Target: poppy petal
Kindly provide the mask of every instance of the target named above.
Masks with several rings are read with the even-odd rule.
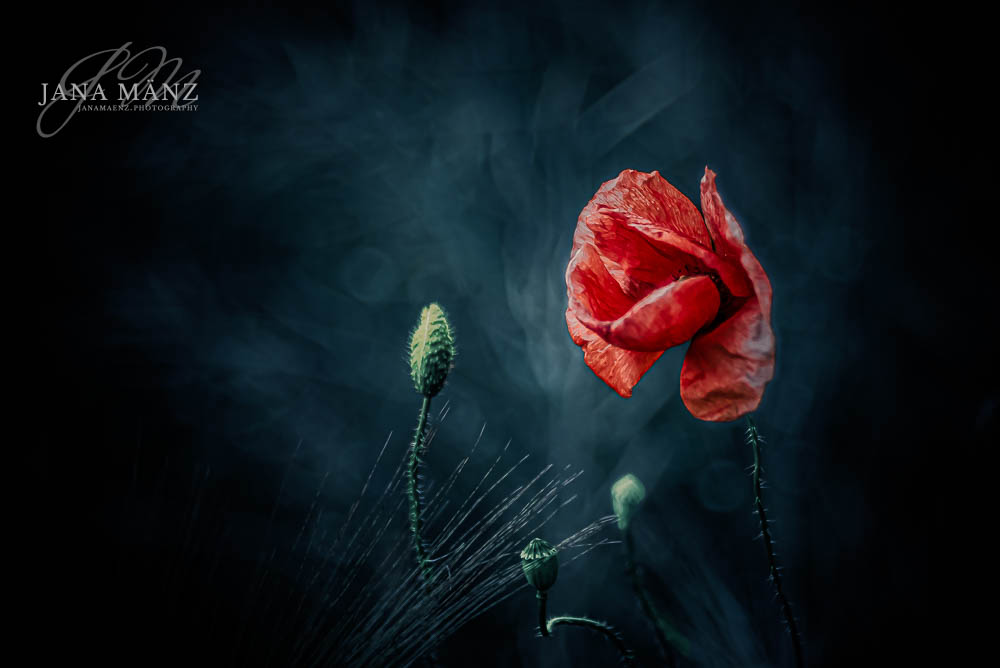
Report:
[[[630,221],[649,224],[695,242],[706,248],[712,249],[711,237],[701,214],[692,202],[669,183],[656,171],[646,173],[633,170],[623,170],[616,179],[604,183],[587,206],[603,212],[620,214]]]
[[[613,345],[582,323],[581,319],[596,320],[615,320],[632,307],[633,302],[623,291],[604,263],[601,255],[591,244],[584,244],[577,249],[567,268],[568,307],[566,314],[567,325],[573,341],[583,349],[585,362],[598,376],[623,397],[629,397],[634,386],[663,352],[645,352],[626,350]]]
[[[717,252],[738,260],[753,288],[754,294],[736,312],[713,329],[695,336],[686,354],[680,380],[682,400],[694,416],[706,421],[730,421],[755,410],[760,402],[766,385],[774,375],[775,342],[770,320],[772,289],[768,278],[759,262],[743,241],[743,234],[738,222],[725,207],[715,187],[715,174],[707,169],[701,185],[702,203],[706,221],[715,241]]]
[[[685,239],[674,233],[643,224],[630,223],[628,227],[642,235],[644,240],[675,265],[683,265],[685,272],[690,265],[703,267],[716,273],[729,290],[732,295],[738,297],[745,297],[753,294],[752,286],[747,278],[745,269],[732,259],[723,257],[690,241]]]
[[[566,311],[566,319],[570,335],[575,343],[581,347],[584,353],[584,361],[592,371],[621,396],[627,398],[631,396],[632,388],[664,352],[639,352],[626,350],[612,345],[581,323],[571,308]]]
[[[651,242],[643,230],[632,227],[628,218],[619,212],[600,210],[593,201],[580,214],[574,238],[574,254],[584,245],[591,246],[600,256],[607,269],[619,284],[622,291],[634,300],[640,298],[654,288],[672,280],[691,260],[689,254],[672,249],[666,253],[659,247]],[[692,246],[697,244],[684,240],[685,244]]]
[[[635,300],[625,293],[602,259],[602,255],[591,244],[585,244],[576,250],[567,268],[566,281],[570,308],[580,309],[582,315],[602,320],[614,320],[632,307]]]
[[[692,415],[705,421],[727,421],[734,420],[756,409],[761,401],[766,384],[773,377],[774,359],[774,338],[770,325],[763,317],[758,303],[755,299],[744,304],[740,311],[709,333],[697,336],[692,342],[686,354],[680,377],[681,398]]]
[[[706,276],[695,276],[678,280],[654,290],[615,320],[601,320],[578,313],[579,321],[613,345],[630,350],[650,352],[665,350],[688,341],[703,327],[715,318],[720,304],[720,296],[712,280]]]
[[[662,178],[657,172],[649,173],[625,170],[615,179],[605,182],[580,213],[574,239],[574,254],[582,245],[589,244],[598,250],[609,272],[619,283],[623,291],[635,300],[683,274],[688,265],[696,264],[701,255],[712,255],[712,241],[701,215],[693,203]],[[657,234],[662,234],[674,242],[664,244]]]
[[[770,323],[772,296],[772,290],[770,282],[760,263],[744,242],[742,228],[723,203],[715,185],[715,173],[706,167],[706,172],[701,183],[702,205],[705,210],[705,219],[715,239],[719,252],[724,252],[738,261],[751,285],[758,304],[761,319],[770,332]],[[719,250],[720,245],[725,247]]]
[[[704,175],[700,183],[700,190],[702,209],[705,223],[711,235],[716,252],[721,255],[728,257],[739,257],[745,247],[744,237],[740,225],[724,205],[715,185],[716,174],[706,166]]]

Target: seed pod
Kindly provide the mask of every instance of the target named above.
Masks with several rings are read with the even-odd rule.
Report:
[[[427,397],[433,397],[442,389],[452,365],[456,352],[451,328],[444,312],[438,304],[432,303],[422,309],[417,326],[411,334],[409,343],[411,374],[416,390]]]
[[[639,479],[631,474],[627,474],[617,481],[611,488],[611,495],[613,510],[618,519],[619,528],[623,531],[627,529],[633,516],[644,499],[646,494],[645,488]]]
[[[521,553],[522,568],[528,582],[539,591],[547,591],[555,584],[558,572],[558,552],[556,548],[541,538],[533,538]]]

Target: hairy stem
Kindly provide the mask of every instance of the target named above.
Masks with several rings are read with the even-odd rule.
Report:
[[[627,647],[621,634],[613,627],[603,622],[583,617],[561,616],[549,619],[546,625],[549,636],[554,627],[561,625],[580,626],[600,633],[610,640],[619,652],[623,664],[627,666],[635,666],[634,655]]]
[[[661,624],[661,618],[656,612],[650,599],[642,583],[640,574],[635,562],[635,551],[633,535],[630,527],[624,530],[626,558],[626,572],[631,578],[633,590],[643,612],[653,627],[665,664],[669,668],[676,666],[674,655]]]
[[[754,456],[753,475],[753,486],[755,510],[759,518],[762,539],[765,546],[769,568],[770,578],[774,585],[779,603],[792,639],[797,667],[803,668],[804,662],[801,640],[797,625],[788,599],[784,592],[780,571],[776,558],[765,508],[762,500],[761,485],[762,464],[761,459],[761,438],[752,419],[748,416],[747,442],[752,446]]]
[[[428,416],[432,397],[424,395],[413,439],[408,466],[408,490],[410,526],[417,560],[425,586],[430,582],[430,564],[422,536],[422,504],[423,494],[420,481],[421,477],[420,468],[423,461]],[[440,664],[436,649],[431,648],[421,661],[426,668],[435,668]]]
[[[538,618],[540,634],[544,637],[549,637],[549,631],[546,622],[547,592],[538,590],[536,592],[536,597],[538,601]]]
[[[420,481],[420,468],[423,458],[428,414],[431,400],[430,396],[424,396],[419,414],[417,426],[414,435],[410,454],[408,470],[408,490],[410,527],[412,535],[417,562],[421,570],[422,576],[426,582],[430,574],[430,566],[425,546],[422,537],[422,491]]]

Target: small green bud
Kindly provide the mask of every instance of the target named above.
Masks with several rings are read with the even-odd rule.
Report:
[[[451,328],[444,312],[438,304],[432,303],[422,309],[417,326],[409,338],[411,374],[416,390],[427,397],[433,397],[441,390],[452,366],[456,352]]]
[[[623,531],[627,529],[633,516],[646,495],[646,491],[640,480],[632,474],[627,474],[618,480],[611,488],[611,495],[613,510],[618,519],[619,528]]]
[[[522,568],[528,582],[539,591],[547,591],[555,584],[558,572],[558,562],[557,549],[545,540],[538,538],[533,538],[521,553]]]

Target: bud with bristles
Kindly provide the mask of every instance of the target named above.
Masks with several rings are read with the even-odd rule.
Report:
[[[521,553],[522,568],[528,582],[539,591],[544,592],[551,588],[556,582],[558,571],[558,550],[545,540],[538,538],[533,538]]]
[[[433,397],[441,390],[452,367],[455,354],[455,347],[452,331],[443,309],[437,303],[432,303],[422,309],[418,323],[410,338],[410,356],[411,374],[416,390],[426,397]]]
[[[627,474],[617,481],[611,488],[611,495],[613,510],[618,519],[619,528],[623,531],[627,530],[633,516],[645,497],[646,493],[644,486],[638,478],[631,474]]]

